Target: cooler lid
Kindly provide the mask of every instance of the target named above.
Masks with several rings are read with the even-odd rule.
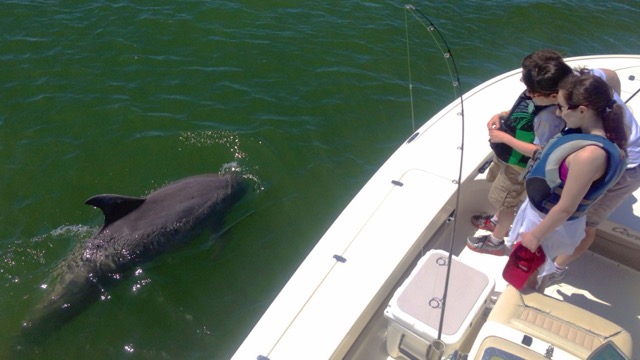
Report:
[[[426,255],[422,264],[418,264],[408,279],[406,285],[397,299],[397,307],[401,311],[432,329],[439,329],[447,269],[448,253],[441,251],[432,251]],[[485,301],[483,294],[489,285],[489,279],[486,274],[465,264],[453,257],[452,262],[445,315],[442,333],[450,336],[456,334],[470,314],[476,303]]]

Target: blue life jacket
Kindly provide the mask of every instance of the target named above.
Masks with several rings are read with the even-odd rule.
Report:
[[[611,141],[601,136],[577,133],[570,133],[556,136],[547,145],[542,152],[537,152],[530,163],[530,169],[526,177],[526,191],[530,202],[537,210],[545,214],[558,203],[565,184],[560,178],[560,164],[570,154],[588,145],[598,145],[607,152],[608,160],[606,171],[602,177],[594,181],[574,212],[567,220],[573,220],[584,215],[587,209],[610,187],[619,179],[626,167],[626,161],[624,153]]]

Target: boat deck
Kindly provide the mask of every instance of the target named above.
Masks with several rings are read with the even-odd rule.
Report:
[[[631,335],[635,344],[640,344],[640,301],[635,300],[640,296],[640,272],[591,251],[589,251],[571,264],[565,277],[561,282],[546,289],[545,294],[577,306],[608,319],[626,329]],[[464,201],[461,209],[453,249],[454,254],[471,266],[482,268],[495,279],[495,292],[499,295],[507,285],[501,274],[508,257],[475,253],[465,247],[465,237],[484,232],[474,228],[468,220],[471,215],[484,211],[491,211],[486,201],[489,185],[482,174],[462,193]],[[386,341],[387,321],[383,315],[388,299],[383,304],[344,359],[384,359],[391,360],[386,351]],[[424,253],[432,249],[449,250],[452,226],[445,223],[426,245]]]

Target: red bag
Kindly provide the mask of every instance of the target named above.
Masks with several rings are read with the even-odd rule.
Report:
[[[504,279],[518,290],[522,289],[530,276],[534,272],[545,262],[546,257],[542,247],[538,247],[538,249],[533,253],[519,242],[515,246],[510,255],[507,263],[503,271],[502,275]]]

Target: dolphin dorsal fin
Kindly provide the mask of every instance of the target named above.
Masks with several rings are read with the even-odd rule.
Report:
[[[107,226],[130,213],[144,203],[145,198],[134,197],[111,194],[103,194],[94,196],[87,200],[85,204],[100,208],[103,212],[105,219],[103,228]]]

